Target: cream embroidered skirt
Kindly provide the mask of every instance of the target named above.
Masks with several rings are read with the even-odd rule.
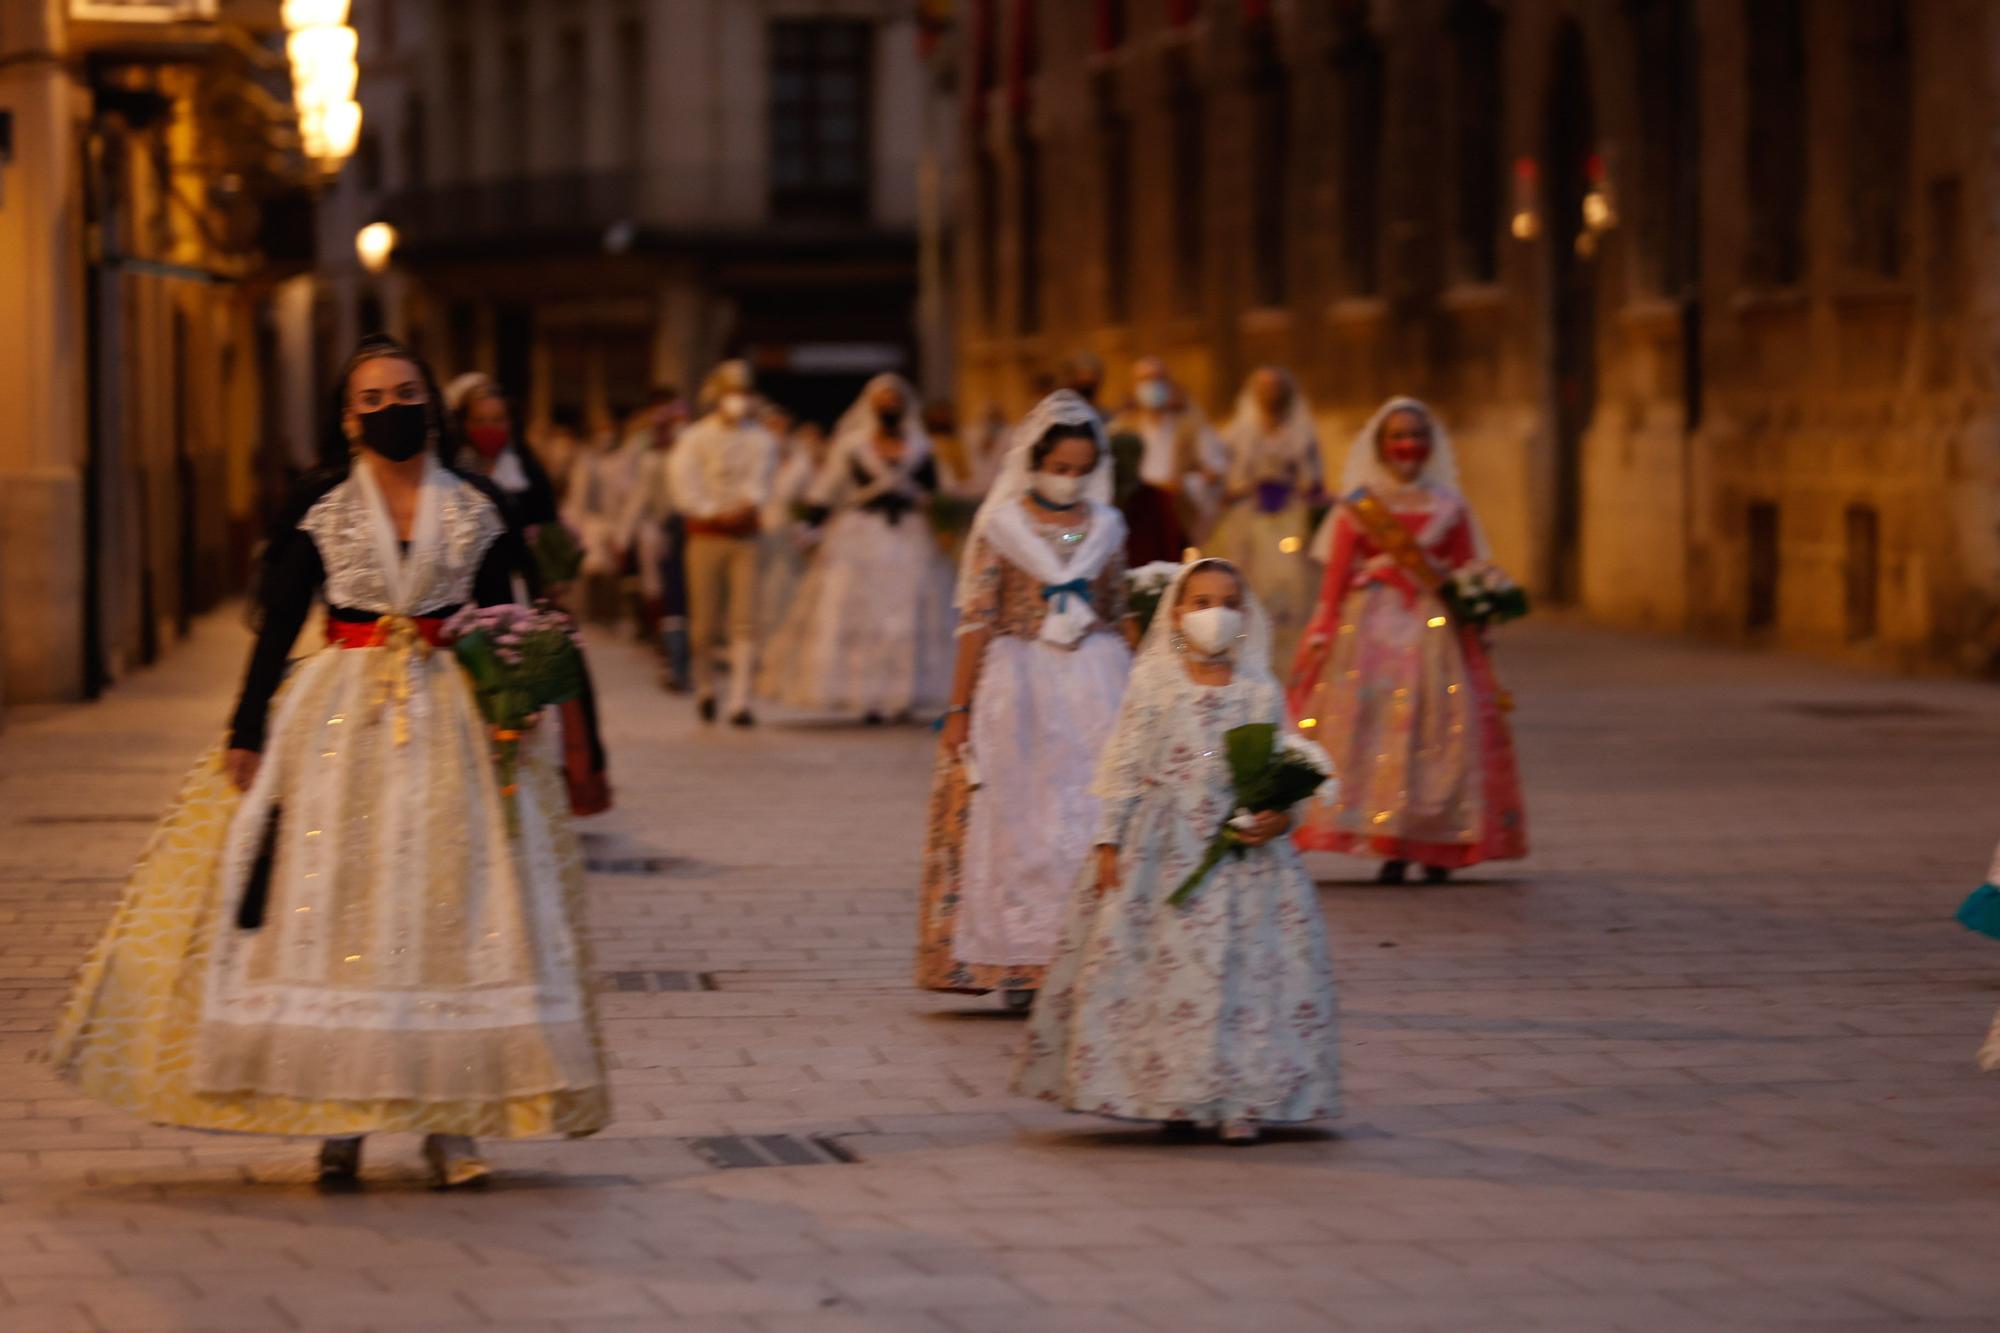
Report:
[[[160,1122],[209,1129],[308,1136],[415,1130],[499,1137],[592,1133],[608,1121],[608,1098],[579,922],[583,870],[554,765],[539,740],[525,742],[516,792],[500,791],[477,703],[449,654],[400,658],[379,649],[330,649],[305,661],[275,702],[264,762],[253,789],[239,797],[222,772],[220,750],[200,760],[135,868],[122,905],[86,965],[50,1051],[55,1067],[87,1094]],[[273,849],[268,904],[260,928],[240,929],[237,909],[267,836]]]

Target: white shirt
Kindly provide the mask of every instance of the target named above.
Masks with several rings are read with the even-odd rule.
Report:
[[[711,520],[747,509],[761,509],[771,496],[779,452],[777,440],[761,426],[749,422],[733,425],[712,413],[684,431],[670,455],[669,474],[674,505],[686,517],[697,520]]]

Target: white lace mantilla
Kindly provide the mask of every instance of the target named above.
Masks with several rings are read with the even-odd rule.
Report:
[[[475,576],[489,548],[505,529],[504,518],[486,494],[439,467],[426,477],[425,499],[408,553],[397,568],[388,564],[379,545],[382,529],[374,498],[358,472],[332,489],[311,508],[298,527],[313,539],[325,571],[325,596],[329,605],[382,614],[409,614],[459,605],[472,599]],[[405,575],[410,585],[399,600],[395,584],[399,573]]]

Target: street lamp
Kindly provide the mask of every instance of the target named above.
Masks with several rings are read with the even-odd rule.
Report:
[[[372,274],[380,274],[388,267],[398,236],[395,228],[387,222],[375,221],[361,228],[356,234],[355,245],[357,257],[365,270]]]
[[[285,0],[282,12],[288,34],[286,44],[304,152],[328,170],[335,170],[354,151],[360,130],[361,108],[356,100],[358,35],[347,23],[350,0]]]

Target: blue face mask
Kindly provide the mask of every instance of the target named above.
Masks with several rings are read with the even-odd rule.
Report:
[[[1166,382],[1155,378],[1139,382],[1136,389],[1136,398],[1139,405],[1146,410],[1160,410],[1169,406],[1171,399],[1171,390]]]

